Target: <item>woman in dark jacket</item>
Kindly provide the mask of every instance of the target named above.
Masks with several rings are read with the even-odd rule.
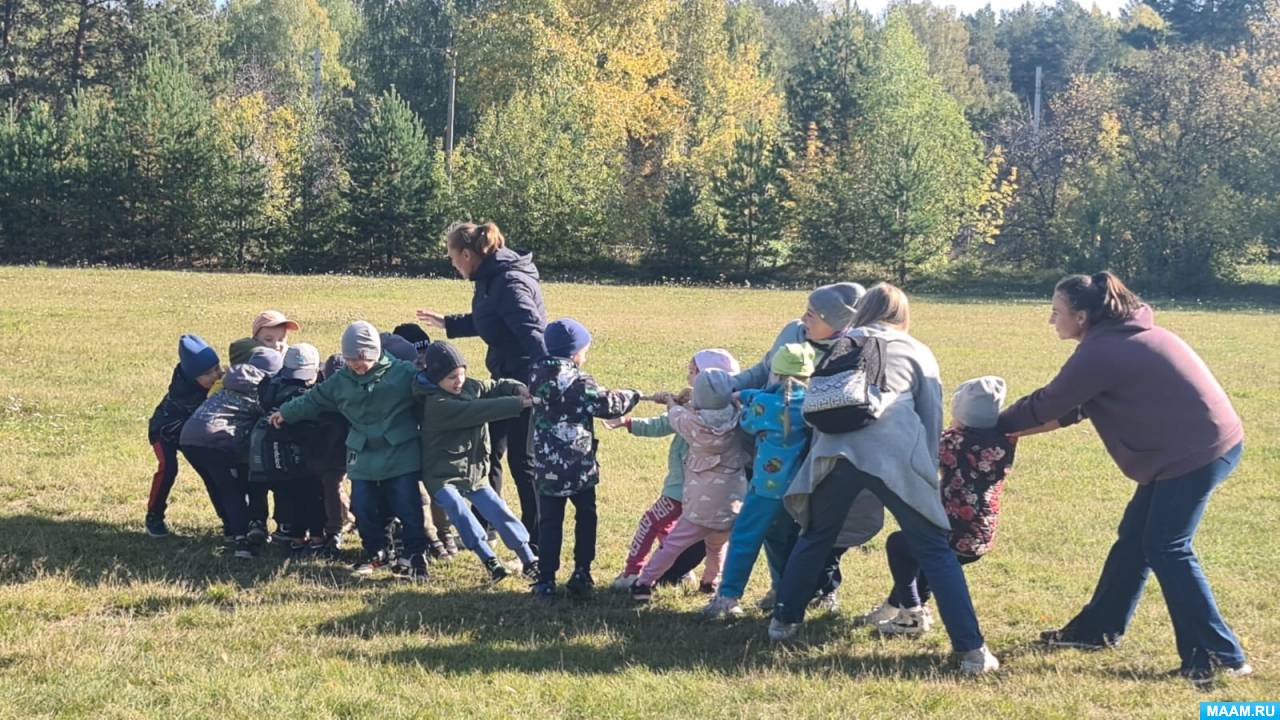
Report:
[[[448,256],[461,277],[475,282],[471,313],[444,316],[428,310],[417,311],[419,320],[430,327],[443,328],[449,338],[480,336],[487,345],[486,366],[494,379],[512,379],[528,383],[533,363],[545,356],[544,332],[546,316],[537,269],[530,254],[521,254],[506,247],[505,239],[496,225],[464,223],[453,227],[447,235]],[[492,446],[489,482],[500,494],[502,483],[501,459],[505,453],[520,498],[521,520],[533,538],[537,537],[538,512],[533,483],[533,451],[531,439],[531,411],[527,410],[517,417],[489,424]]]
[[[1064,627],[1041,634],[1048,645],[1097,649],[1114,645],[1126,631],[1150,571],[1158,578],[1173,624],[1183,675],[1198,683],[1210,681],[1215,667],[1235,676],[1252,672],[1239,641],[1222,618],[1191,544],[1211,493],[1238,466],[1243,444],[1244,429],[1226,394],[1200,357],[1179,336],[1155,325],[1153,312],[1108,271],[1091,276],[1075,275],[1061,280],[1054,291],[1050,320],[1061,339],[1079,342],[1074,352],[1051,383],[1016,402],[1000,416],[999,429],[1014,435],[1030,435],[1089,419],[1120,470],[1137,483],[1091,601]]]

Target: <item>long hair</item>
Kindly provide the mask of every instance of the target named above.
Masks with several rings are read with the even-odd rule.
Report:
[[[448,249],[456,251],[467,250],[481,257],[487,257],[505,246],[505,239],[497,225],[491,222],[478,225],[471,223],[462,223],[452,226],[447,233],[446,240]]]
[[[910,321],[909,303],[906,294],[899,288],[891,284],[882,282],[874,286],[858,301],[857,310],[852,323],[852,327],[861,327],[875,323],[882,322],[900,327],[904,331],[909,331]]]
[[[1071,275],[1060,280],[1055,287],[1055,294],[1061,293],[1073,311],[1085,312],[1090,328],[1102,322],[1127,319],[1142,305],[1141,299],[1134,293],[1115,275],[1107,270],[1090,276],[1084,275]]]

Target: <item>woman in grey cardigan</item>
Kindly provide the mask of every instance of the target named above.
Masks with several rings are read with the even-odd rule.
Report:
[[[948,544],[950,524],[939,498],[938,447],[943,421],[942,393],[938,365],[930,349],[909,335],[909,306],[905,294],[893,285],[881,284],[871,289],[860,303],[852,326],[886,341],[885,388],[890,399],[881,417],[861,430],[831,435],[815,430],[808,457],[798,472],[785,503],[804,529],[786,565],[769,634],[771,640],[788,640],[799,628],[815,580],[858,494],[865,489],[876,495],[895,516],[936,592],[939,610],[955,651],[962,655],[961,670],[972,675],[995,670],[1000,665],[984,644],[962,569]]]

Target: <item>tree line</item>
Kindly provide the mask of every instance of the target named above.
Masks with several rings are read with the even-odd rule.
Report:
[[[1241,264],[1276,259],[1280,244],[1280,0],[1151,0],[1111,17],[1069,1],[964,15],[924,2],[897,2],[875,18],[849,2],[733,0],[0,0],[0,262],[396,273],[441,269],[443,231],[454,219],[492,220],[547,268],[738,280],[842,276],[863,269],[905,281],[953,266],[1067,270],[1105,266],[1152,286],[1198,290],[1232,278]]]

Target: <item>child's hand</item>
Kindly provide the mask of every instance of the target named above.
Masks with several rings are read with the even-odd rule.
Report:
[[[626,420],[623,418],[608,418],[601,421],[609,430],[615,430],[626,425]]]
[[[282,415],[279,411],[275,411],[269,418],[269,423],[275,428],[279,429],[286,423]]]
[[[672,395],[671,393],[663,391],[664,392],[658,392],[646,397],[645,399],[658,404],[667,404],[671,401]]]
[[[674,401],[678,404],[685,405],[692,401],[693,391],[691,387],[687,387],[683,389],[675,396]]]
[[[523,409],[527,409],[532,407],[537,404],[537,399],[532,397],[527,393],[518,394],[517,396]]]
[[[420,309],[416,311],[416,315],[419,321],[430,327],[441,329],[445,328],[444,316],[433,311]]]

